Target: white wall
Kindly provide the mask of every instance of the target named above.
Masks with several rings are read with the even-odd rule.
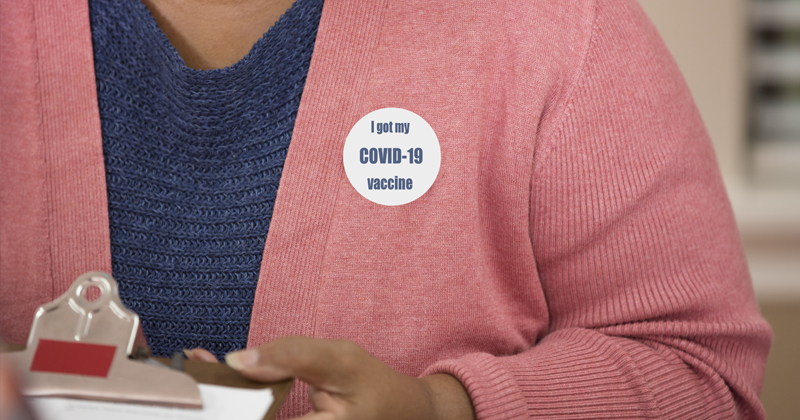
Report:
[[[747,119],[748,61],[748,16],[749,0],[638,0],[656,25],[675,58],[691,90],[712,139],[744,241],[755,288],[759,298],[771,300],[800,300],[800,190],[789,187],[770,187],[750,182],[748,175]]]
[[[744,150],[746,128],[747,60],[746,52],[747,34],[746,28],[747,22],[746,0],[639,0],[642,6],[656,25],[679,65],[689,86],[713,141],[722,170],[727,179],[733,177],[743,170]]]

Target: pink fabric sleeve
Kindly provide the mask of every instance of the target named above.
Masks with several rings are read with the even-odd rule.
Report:
[[[759,314],[735,222],[707,134],[687,88],[667,50],[639,7],[631,1],[599,1],[592,37],[580,75],[557,119],[559,128],[552,136],[537,139],[531,188],[530,235],[550,316],[549,333],[530,350],[504,358],[480,353],[435,363],[424,374],[449,373],[460,379],[469,392],[479,419],[531,418],[544,419],[658,418],[662,419],[764,418],[758,399],[772,331]]]

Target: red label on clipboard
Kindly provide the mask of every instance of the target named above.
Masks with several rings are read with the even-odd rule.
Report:
[[[116,346],[40,339],[30,370],[32,371],[106,377],[110,368],[116,350]]]

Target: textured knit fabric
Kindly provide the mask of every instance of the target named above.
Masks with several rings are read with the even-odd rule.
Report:
[[[322,0],[300,0],[256,43],[246,58],[223,70],[197,71],[187,67],[140,0],[90,0],[90,7],[96,79],[107,177],[112,267],[124,304],[139,314],[154,355],[167,355],[184,348],[205,348],[220,356],[246,346],[253,300],[266,238],[283,165],[307,73],[322,7]]]
[[[353,340],[397,370],[414,376],[447,371],[465,384],[480,419],[764,418],[758,399],[771,335],[758,311],[736,227],[706,131],[674,63],[643,12],[633,0],[589,0],[518,2],[438,1],[340,0],[326,2],[267,237],[251,320],[248,347],[293,334]],[[13,99],[18,106],[1,108],[0,266],[2,277],[2,327],[21,341],[36,305],[62,291],[84,269],[110,266],[105,206],[103,167],[97,110],[93,108],[91,50],[86,7],[36,2],[15,4],[2,9],[0,69],[4,104]],[[352,125],[368,112],[385,107],[403,107],[423,117],[437,133],[442,149],[441,170],[435,183],[422,198],[403,206],[383,207],[361,197],[346,179],[342,162],[343,143]],[[297,385],[287,401],[281,416],[296,416],[310,409],[304,385]]]

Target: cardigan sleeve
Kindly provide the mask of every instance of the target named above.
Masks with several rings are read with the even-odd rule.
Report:
[[[550,316],[548,333],[533,348],[515,355],[498,357],[480,352],[433,364],[425,373],[446,372],[459,378],[470,394],[479,419],[531,418],[542,419],[658,418],[663,419],[736,418],[764,418],[764,413],[758,399],[772,332],[758,312],[739,236],[708,135],[675,63],[640,8],[631,1],[598,1],[593,31],[580,73],[568,94],[555,131],[547,137],[537,138],[530,198],[530,237]]]

